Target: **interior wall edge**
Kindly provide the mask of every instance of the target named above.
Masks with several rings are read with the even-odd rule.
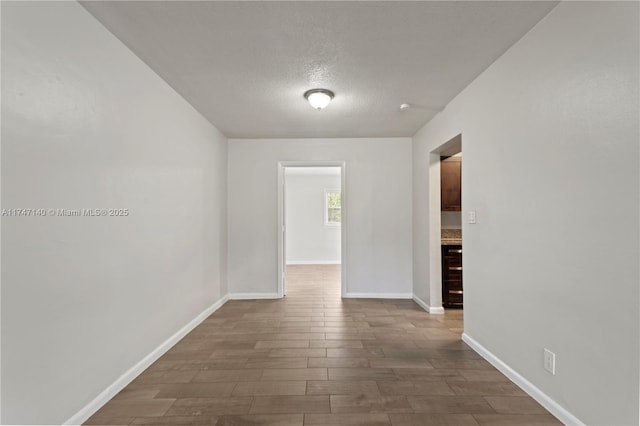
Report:
[[[445,313],[444,308],[441,306],[431,306],[419,297],[418,295],[414,294],[412,298],[419,306],[427,312],[431,314],[435,314],[442,315]]]
[[[82,424],[118,393],[189,333],[206,319],[220,308],[230,299],[229,295],[225,295],[198,315],[192,320],[166,340],[123,374],[85,406],[70,418],[62,424],[66,425],[71,425]]]
[[[572,413],[566,409],[503,361],[472,337],[466,333],[462,333],[462,340],[466,343],[477,353],[507,377],[514,383],[562,422],[567,425],[584,426],[586,425],[581,421]]]

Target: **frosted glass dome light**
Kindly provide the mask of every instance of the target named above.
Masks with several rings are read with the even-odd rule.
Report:
[[[324,89],[313,89],[305,92],[304,97],[314,109],[324,109],[330,102],[334,98],[334,93],[328,90]]]

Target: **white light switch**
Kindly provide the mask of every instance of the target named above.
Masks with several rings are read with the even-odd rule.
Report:
[[[474,210],[468,212],[468,223],[471,224],[476,224],[476,211]]]

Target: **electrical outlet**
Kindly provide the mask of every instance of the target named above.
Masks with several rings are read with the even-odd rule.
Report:
[[[554,353],[549,350],[545,348],[544,351],[544,366],[545,370],[546,370],[553,375],[557,374],[556,373],[555,358],[555,353]]]

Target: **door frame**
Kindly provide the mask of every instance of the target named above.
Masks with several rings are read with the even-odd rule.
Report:
[[[277,167],[277,203],[278,207],[277,218],[277,277],[277,293],[279,298],[285,297],[286,291],[286,251],[285,185],[284,173],[286,168],[297,167],[340,167],[341,171],[341,200],[342,220],[340,228],[341,236],[341,295],[345,298],[347,286],[347,241],[346,234],[348,216],[347,211],[346,180],[346,161],[279,161]]]

